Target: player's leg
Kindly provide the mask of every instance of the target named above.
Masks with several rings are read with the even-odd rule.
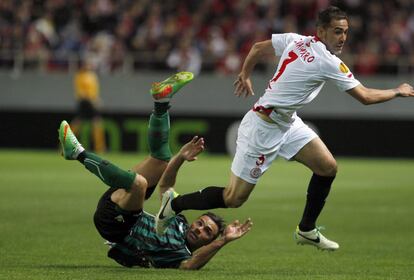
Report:
[[[289,135],[280,151],[280,155],[287,159],[293,159],[309,167],[314,173],[308,187],[306,204],[302,219],[295,233],[295,236],[298,244],[308,244],[313,245],[320,249],[329,250],[335,250],[339,248],[338,244],[325,238],[316,226],[316,221],[322,210],[336,174],[337,168],[336,162],[332,155],[319,137],[306,125],[298,117],[290,130]]]
[[[143,161],[139,163],[132,168],[132,171],[139,174],[145,178],[147,182],[147,187],[145,192],[144,199],[149,199],[153,193],[159,180],[167,165],[172,155],[170,150],[169,141],[170,120],[168,111],[169,107],[169,99],[164,98],[162,102],[154,101],[154,110],[150,117],[149,123],[148,140],[150,151],[150,156]],[[141,196],[138,199],[134,194],[121,189],[115,192],[112,197],[113,201],[119,204],[133,204],[136,199],[140,200]]]
[[[227,187],[223,191],[224,204],[230,208],[237,208],[244,204],[248,199],[255,186],[255,184],[247,182],[241,178],[232,173],[231,172],[229,183]]]
[[[143,194],[140,193],[130,192],[128,190],[122,189],[117,190],[112,196],[112,200],[120,206],[125,205],[134,205],[136,201],[140,201],[144,199],[148,199],[153,193],[160,178],[166,167],[168,162],[171,157],[168,140],[169,128],[169,118],[168,111],[158,117],[155,112],[151,116],[149,123],[149,132],[148,136],[150,145],[150,151],[151,155],[131,169],[133,172],[139,174],[146,179],[147,186]]]
[[[241,206],[246,201],[253,190],[259,178],[264,170],[260,169],[255,174],[251,171],[259,167],[255,164],[259,157],[252,157],[246,156],[244,152],[240,150],[238,150],[233,160],[231,173],[228,185],[226,187],[210,186],[198,191],[184,195],[180,195],[173,199],[171,203],[171,209],[176,213],[186,210],[206,210],[220,208],[236,208]]]
[[[304,146],[294,158],[297,161],[305,165],[313,171],[313,174],[308,187],[306,204],[302,219],[299,225],[299,228],[304,231],[314,230],[316,221],[324,206],[327,197],[329,193],[337,172],[337,164],[334,158],[326,146],[320,138],[316,138]]]
[[[227,208],[224,199],[224,192],[227,188],[214,186],[210,186],[198,191],[182,195],[179,195],[171,188],[164,192],[162,196],[161,206],[159,212],[157,213],[155,221],[157,234],[162,235],[167,228],[171,219],[177,214],[185,210],[205,210],[219,208]]]
[[[142,162],[134,166],[132,170],[144,176],[148,182],[148,187],[145,198],[148,199],[152,194],[172,155],[169,144],[170,121],[168,109],[169,109],[169,102],[154,102],[154,109],[149,120],[148,140],[150,152],[150,156],[148,157]]]
[[[169,143],[170,121],[169,112],[171,99],[181,88],[192,80],[194,76],[189,72],[179,72],[160,82],[153,83],[150,92],[154,100],[154,106],[153,111],[149,119],[148,130],[148,139],[150,154],[144,161],[136,165],[132,169],[133,171],[140,174],[146,178],[148,183],[148,187],[146,192],[145,199],[148,199],[154,191],[168,163],[172,156]]]
[[[297,244],[308,245],[312,245],[320,249],[333,251],[338,249],[339,247],[338,243],[330,240],[320,233],[318,227],[316,227],[316,221],[320,214],[325,204],[326,199],[330,191],[332,183],[335,178],[337,170],[337,165],[334,158],[320,138],[315,138],[303,147],[295,157],[295,160],[302,163],[308,167],[314,172],[308,186],[306,202],[302,218],[295,232],[295,236]]]
[[[155,190],[159,180],[167,165],[168,161],[161,160],[153,157],[149,156],[133,167],[132,170],[137,173],[140,174],[147,179],[148,185],[145,196],[145,200],[149,199],[152,195]]]
[[[79,142],[71,130],[69,125],[66,121],[62,121],[59,131],[59,139],[61,143],[64,157],[69,160],[77,160],[83,164],[90,172],[94,174],[107,185],[112,188],[120,189],[122,191],[112,193],[113,201],[120,207],[125,210],[132,211],[136,211],[142,209],[146,189],[147,185],[146,180],[143,176],[136,174],[135,172],[123,170],[115,165],[93,153],[86,151]],[[126,194],[132,195],[134,199],[132,204],[131,201],[123,199]]]
[[[247,182],[231,173],[229,183],[227,187],[210,186],[195,192],[182,195],[174,196],[171,205],[171,209],[177,214],[185,210],[207,210],[219,208],[236,208],[241,206],[248,198],[255,185]]]

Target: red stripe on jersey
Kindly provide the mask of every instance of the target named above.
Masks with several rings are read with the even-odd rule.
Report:
[[[256,104],[253,108],[254,113],[255,112],[259,112],[264,114],[268,116],[270,115],[274,108],[266,108],[262,106],[256,106]]]

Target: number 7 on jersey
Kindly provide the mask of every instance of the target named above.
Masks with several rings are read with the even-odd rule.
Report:
[[[298,56],[294,51],[290,51],[288,54],[288,57],[284,59],[280,68],[277,74],[269,83],[269,84],[268,88],[271,89],[270,83],[272,82],[276,82],[283,73],[285,70],[288,64],[294,61],[298,58]]]

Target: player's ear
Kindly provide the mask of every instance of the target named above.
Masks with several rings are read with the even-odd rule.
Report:
[[[325,39],[326,34],[326,30],[323,26],[319,25],[321,26],[317,26],[317,36],[322,39]]]

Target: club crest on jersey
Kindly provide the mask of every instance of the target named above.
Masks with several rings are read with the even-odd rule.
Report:
[[[251,169],[250,174],[251,177],[256,179],[260,177],[262,174],[262,172],[260,168],[258,167],[253,167],[255,168]]]
[[[349,72],[349,69],[342,61],[339,66],[339,70],[343,73],[345,74]]]

